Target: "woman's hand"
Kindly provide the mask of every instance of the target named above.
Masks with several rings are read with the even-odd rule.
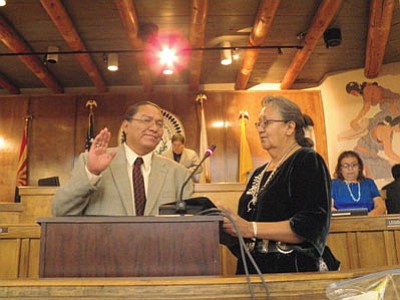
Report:
[[[253,228],[252,223],[244,219],[239,216],[226,206],[221,203],[217,201],[216,201],[215,205],[216,203],[217,208],[223,211],[230,216],[235,223],[243,238],[253,238],[254,236]],[[238,232],[236,231],[235,227],[232,223],[231,220],[226,217],[224,217],[223,228],[223,230],[229,234],[230,235],[236,237],[238,236]]]

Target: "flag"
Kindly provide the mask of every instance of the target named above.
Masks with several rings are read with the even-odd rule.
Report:
[[[93,100],[88,100],[86,104],[86,107],[89,107],[88,124],[87,132],[86,136],[85,149],[87,151],[89,151],[90,148],[93,140],[95,136],[94,135],[94,119],[93,106],[97,107],[97,103]]]
[[[247,181],[247,176],[249,172],[253,169],[253,165],[251,153],[249,145],[247,140],[246,133],[246,125],[245,121],[246,117],[248,120],[247,112],[241,112],[240,116],[241,128],[240,144],[239,155],[239,182],[242,183],[246,183]]]
[[[27,185],[28,177],[28,162],[27,149],[28,119],[26,119],[21,142],[18,160],[17,171],[17,186],[25,186]]]
[[[21,186],[27,186],[28,180],[28,148],[27,150],[28,145],[27,140],[28,142],[28,127],[30,116],[25,118],[25,124],[22,137],[19,154],[18,159],[17,169],[16,180],[15,199],[13,200],[16,202],[20,202],[19,192],[18,187]]]
[[[200,142],[199,151],[200,155],[204,155],[206,152],[208,148],[208,141],[206,128],[205,113],[204,114],[203,100],[207,100],[206,95],[202,94],[199,94],[195,100],[200,102]],[[199,183],[207,183],[211,182],[211,169],[210,160],[206,159],[203,164],[203,169],[202,173],[200,173]]]

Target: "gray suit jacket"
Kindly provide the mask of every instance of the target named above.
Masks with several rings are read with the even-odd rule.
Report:
[[[58,190],[54,197],[52,205],[52,212],[54,216],[77,215],[135,215],[134,205],[131,193],[131,186],[127,172],[127,162],[123,145],[109,150],[118,150],[110,165],[102,174],[100,180],[94,185],[91,184],[85,170],[85,166],[87,158],[87,153],[82,153],[72,172],[70,180]],[[155,154],[153,154],[151,170],[149,177],[147,199],[144,215],[158,215],[158,210],[160,205],[177,201],[180,193],[181,187],[188,177],[190,172],[182,166],[175,162]],[[191,198],[193,191],[193,184],[190,180],[186,186],[183,193],[183,199]]]
[[[181,158],[179,163],[187,168],[192,172],[197,166],[200,162],[200,160],[196,152],[193,150],[186,148],[185,147],[182,153]],[[172,160],[174,160],[174,158],[173,153],[171,148],[169,148],[169,149],[162,153],[162,155]],[[198,174],[202,172],[203,168],[201,165],[196,172],[195,174]]]

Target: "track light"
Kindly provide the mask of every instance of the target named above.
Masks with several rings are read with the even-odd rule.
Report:
[[[58,62],[58,53],[50,53],[53,52],[59,52],[59,48],[56,46],[49,46],[48,48],[48,52],[50,52],[46,55],[46,59],[47,63],[49,63],[54,64]]]
[[[224,65],[230,65],[232,62],[232,55],[230,47],[231,47],[231,43],[228,41],[223,41],[221,44],[221,45],[224,49],[221,50],[221,64]]]
[[[108,70],[113,71],[117,71],[118,69],[118,54],[116,53],[110,53],[109,52],[107,61],[108,63]]]

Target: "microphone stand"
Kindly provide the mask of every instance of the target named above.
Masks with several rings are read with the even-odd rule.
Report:
[[[211,156],[216,147],[215,145],[211,145],[204,155],[204,156],[200,162],[196,167],[191,173],[190,175],[183,184],[181,188],[179,196],[179,200],[176,203],[176,208],[175,206],[176,213],[181,214],[181,215],[186,214],[186,203],[183,199],[183,191],[188,182],[191,180],[198,169],[209,156]]]

